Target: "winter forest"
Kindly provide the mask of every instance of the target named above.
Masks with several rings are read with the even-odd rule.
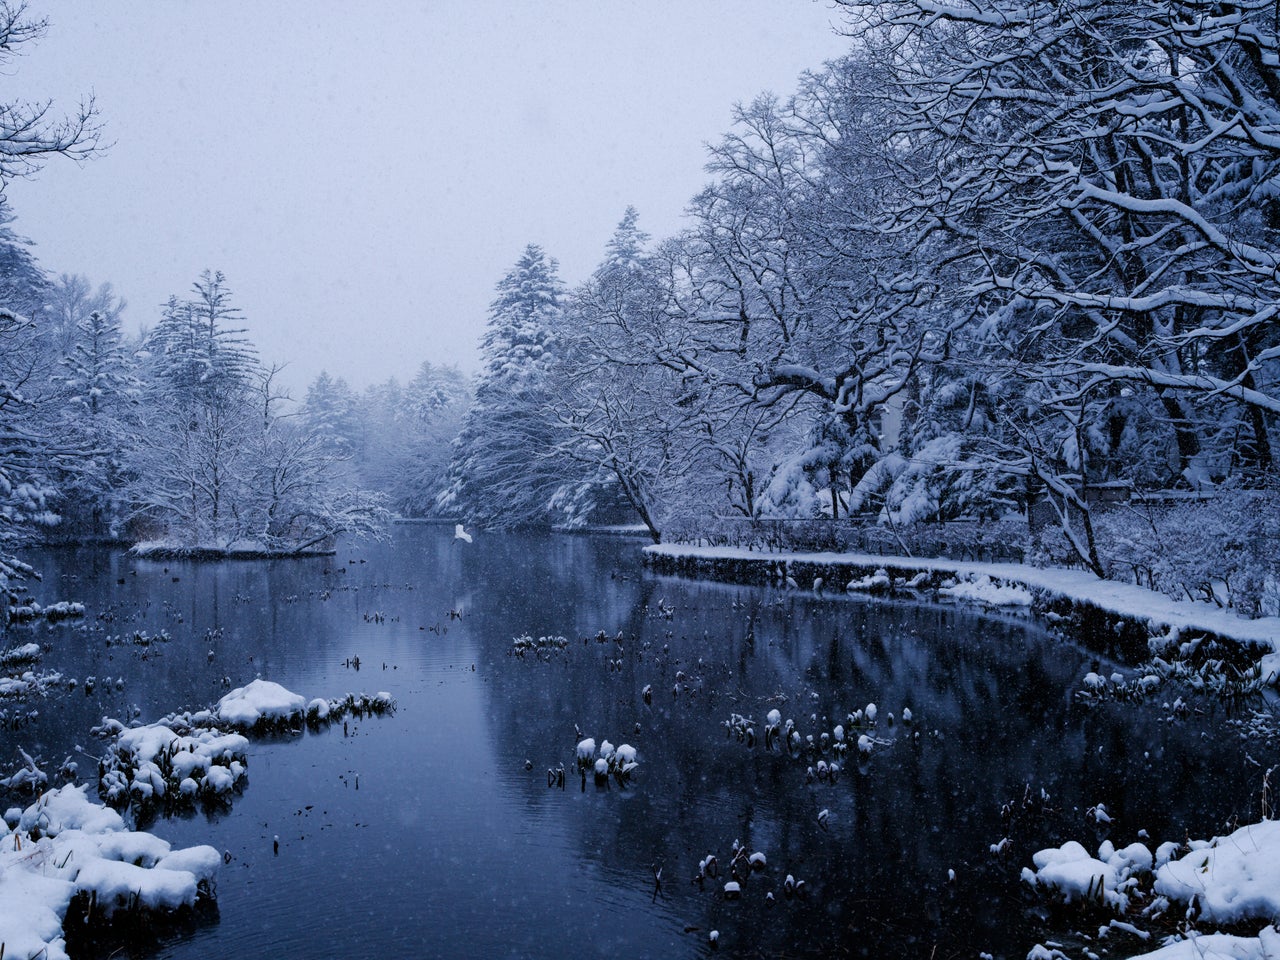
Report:
[[[843,55],[813,65],[788,92],[744,90],[676,230],[655,237],[627,198],[592,270],[566,277],[551,246],[520,237],[483,317],[400,316],[399,322],[481,330],[477,371],[435,354],[365,387],[344,365],[343,345],[294,392],[287,357],[264,356],[254,341],[274,320],[245,310],[219,264],[173,281],[165,303],[126,303],[131,281],[44,261],[25,229],[19,184],[54,164],[93,165],[111,147],[110,107],[0,98],[0,797],[15,798],[0,824],[0,957],[180,956],[561,956],[584,915],[613,918],[585,932],[600,955],[1023,957],[1272,958],[1280,947],[1280,820],[1276,816],[1280,594],[1280,9],[1275,0],[830,0]],[[0,64],[16,73],[53,25],[14,0],[0,0]]]
[[[628,208],[590,278],[568,287],[552,254],[531,243],[497,285],[482,346],[485,366],[472,381],[441,360],[425,360],[418,378],[354,393],[339,376],[321,375],[296,403],[274,386],[274,366],[256,355],[227,278],[209,271],[128,335],[113,286],[46,270],[23,239],[17,213],[4,208],[4,539],[160,541],[189,548],[306,549],[343,530],[373,530],[391,514],[453,517],[489,527],[642,522],[654,540],[712,536],[745,543],[767,519],[832,521],[781,528],[832,545],[868,535],[902,551],[938,535],[930,527],[964,520],[941,537],[999,539],[1040,560],[1221,602],[1253,615],[1275,609],[1275,423],[1278,410],[1276,126],[1280,43],[1270,3],[843,3],[850,53],[807,74],[789,97],[763,94],[737,108],[735,124],[709,152],[707,188],[690,200],[686,230],[655,241]],[[6,176],[21,174],[52,152],[92,153],[98,130],[92,110],[74,128],[16,115],[6,131]]]

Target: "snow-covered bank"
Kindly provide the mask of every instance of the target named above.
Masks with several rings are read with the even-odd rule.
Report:
[[[236,542],[225,545],[188,545],[166,541],[139,542],[128,549],[130,556],[142,559],[163,559],[213,561],[236,559],[243,560],[283,559],[333,556],[337,551],[330,548],[310,547],[288,548],[272,548],[256,542]]]
[[[828,589],[865,584],[868,589],[882,570],[884,587],[949,587],[956,596],[990,601],[999,592],[1012,599],[1020,587],[1039,610],[1049,607],[1054,600],[1065,600],[1078,607],[1090,608],[1142,625],[1151,635],[1192,632],[1209,634],[1272,651],[1280,651],[1280,618],[1244,619],[1227,610],[1204,603],[1181,602],[1135,585],[1102,580],[1084,571],[1033,567],[1026,564],[973,562],[860,554],[783,552],[763,553],[742,548],[662,544],[644,547],[646,563],[659,572],[756,583],[780,582],[811,589],[818,580]],[[1264,658],[1263,673],[1280,671],[1280,656]]]
[[[168,912],[194,906],[201,896],[212,896],[212,885],[223,859],[216,849],[205,845],[172,851],[169,843],[149,833],[128,830],[118,812],[88,799],[84,786],[68,786],[45,793],[25,810],[14,809],[7,813],[0,842],[0,939],[6,956],[66,960],[64,922],[74,899],[83,896],[85,912],[108,920],[117,910]]]
[[[1185,938],[1142,956],[1162,960],[1217,957],[1248,960],[1280,956],[1280,936],[1273,925],[1264,926],[1255,938],[1204,931],[1206,927],[1268,922],[1280,915],[1280,821],[1266,820],[1245,826],[1222,838],[1161,843],[1154,853],[1142,842],[1118,850],[1107,840],[1093,857],[1076,841],[1037,852],[1033,858],[1035,869],[1023,868],[1025,882],[1066,902],[1092,902],[1118,915],[1120,926],[1146,939],[1151,935],[1122,918],[1129,917],[1138,923],[1166,915],[1186,916],[1195,925]]]

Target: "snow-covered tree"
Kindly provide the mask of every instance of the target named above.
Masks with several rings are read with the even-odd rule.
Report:
[[[562,285],[557,274],[557,264],[536,245],[529,245],[497,287],[482,345],[485,366],[477,382],[474,397],[454,445],[446,485],[436,502],[439,511],[491,527],[514,527],[549,523],[555,519],[552,501],[570,475],[571,463],[558,453],[565,431],[554,415],[548,377],[555,362],[562,311]]]
[[[172,298],[148,341],[149,377],[143,396],[147,414],[129,463],[129,495],[135,519],[148,533],[178,546],[223,548],[245,542],[276,550],[304,549],[343,531],[363,533],[377,529],[386,517],[380,498],[362,493],[347,473],[339,468],[346,458],[332,447],[331,438],[303,424],[290,423],[278,408],[288,398],[275,387],[279,367],[261,367],[221,273],[205,272],[193,288],[196,296],[184,301]]]
[[[61,456],[59,445],[34,418],[35,408],[23,388],[40,364],[30,355],[32,328],[26,319],[37,307],[46,282],[25,241],[17,237],[9,226],[13,216],[0,198],[0,631],[7,625],[20,580],[31,571],[11,553],[10,544],[30,519],[49,519],[47,464]],[[89,99],[69,118],[54,117],[49,103],[16,101],[0,104],[0,192],[9,180],[36,172],[49,157],[67,156],[82,160],[95,154],[99,132],[96,107]],[[4,2],[0,4],[0,64],[8,65],[44,34],[48,22],[29,17],[24,4]]]
[[[327,371],[322,371],[309,386],[302,412],[303,419],[309,430],[325,448],[338,457],[350,457],[360,444],[360,430],[356,396],[344,379],[331,377]]]
[[[1280,148],[1269,132],[1280,119],[1279,40],[1273,4],[1083,0],[1057,3],[996,0],[954,6],[905,0],[870,4],[850,3],[866,36],[893,36],[899,107],[895,128],[929,145],[933,174],[914,182],[912,201],[894,212],[896,229],[945,235],[951,261],[965,266],[963,291],[999,329],[1010,371],[1033,350],[1039,362],[1025,370],[1036,382],[1069,384],[1063,404],[1105,417],[1106,429],[1124,432],[1121,420],[1130,410],[1159,411],[1175,459],[1171,472],[1193,486],[1215,482],[1237,471],[1255,483],[1274,472],[1271,432],[1280,404],[1276,387],[1275,263],[1280,255],[1273,220]],[[1151,398],[1149,406],[1130,403],[1136,393]]]
[[[205,270],[193,286],[194,296],[184,300],[172,296],[166,304],[161,318],[146,342],[146,349],[151,359],[151,390],[183,405],[218,404],[238,395],[250,382],[258,364],[257,353],[246,337],[241,312],[231,303],[231,294],[223,273]]]
[[[46,328],[47,337],[58,357],[69,355],[79,335],[79,326],[84,319],[94,312],[100,313],[107,321],[119,324],[127,302],[117,296],[112,283],[104,282],[95,289],[89,279],[83,275],[62,273],[50,282],[44,292],[40,316]]]
[[[449,464],[452,440],[459,433],[472,396],[469,380],[456,366],[424,362],[404,390],[402,403],[394,408],[397,429],[391,440],[394,445],[394,480],[387,491],[396,507],[409,515],[423,515],[431,512],[436,497],[441,491]]]
[[[135,408],[140,389],[131,354],[124,345],[118,316],[95,310],[78,320],[56,377],[62,436],[71,438],[86,451],[70,472],[59,479],[63,534],[78,537],[119,536],[119,491],[123,483],[124,463],[133,427]]]
[[[657,541],[667,518],[689,491],[686,480],[698,470],[697,445],[703,440],[690,425],[695,411],[682,373],[658,362],[661,345],[671,342],[666,328],[672,303],[660,262],[645,252],[648,236],[639,228],[637,211],[629,206],[607,246],[603,261],[588,281],[568,298],[562,355],[554,373],[556,411],[567,432],[561,448],[582,467],[558,495],[581,516],[589,514],[597,502],[609,503],[620,495]]]

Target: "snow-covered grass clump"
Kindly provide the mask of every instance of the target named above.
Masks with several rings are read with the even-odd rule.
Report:
[[[223,733],[215,727],[192,726],[188,721],[191,715],[182,715],[140,727],[126,728],[117,721],[106,720],[96,731],[114,737],[101,766],[100,789],[103,798],[113,805],[193,802],[197,798],[209,799],[226,795],[244,780],[248,739],[238,733]],[[207,720],[209,714],[198,715]]]
[[[305,698],[272,681],[256,679],[247,685],[235,689],[220,699],[215,712],[220,722],[238,729],[246,730],[262,727],[284,725],[302,717],[306,706]]]
[[[1205,929],[1225,926],[1237,931],[1249,922],[1272,923],[1280,913],[1280,821],[1266,820],[1239,828],[1228,836],[1182,843],[1162,842],[1153,854],[1145,844],[1135,843],[1120,849],[1105,841],[1094,857],[1076,841],[1037,852],[1033,858],[1035,869],[1024,868],[1022,875],[1027,882],[1069,902],[1093,903],[1131,919],[1186,916],[1194,925],[1187,938],[1142,956],[1171,960],[1213,957],[1250,960],[1280,956],[1280,936],[1273,925],[1264,927],[1257,937],[1226,936]],[[1130,930],[1130,925],[1117,920],[1112,923]]]
[[[20,664],[33,663],[42,657],[41,647],[37,643],[30,642],[24,645],[12,647],[0,654],[0,667],[9,667]]]
[[[10,621],[16,623],[25,623],[41,619],[53,623],[58,621],[83,617],[86,609],[82,603],[63,601],[43,606],[34,600],[30,600],[12,607],[9,611]]]
[[[1206,923],[1229,924],[1252,919],[1268,919],[1280,917],[1280,820],[1268,820],[1241,827],[1230,835],[1209,841],[1192,841],[1190,852],[1161,866],[1156,875],[1155,892],[1177,902],[1197,901],[1201,921]]]
[[[1041,850],[1032,857],[1036,869],[1024,868],[1022,878],[1034,886],[1054,891],[1067,902],[1094,902],[1108,906],[1118,913],[1123,913],[1128,909],[1131,891],[1139,885],[1139,875],[1151,873],[1156,858],[1144,844],[1136,843],[1119,850],[1108,842],[1104,843],[1095,858],[1077,841],[1070,841],[1061,847]]]
[[[332,699],[316,698],[307,703],[305,714],[307,722],[314,727],[339,721],[350,715],[358,717],[371,716],[379,716],[389,713],[393,713],[396,707],[396,699],[389,693],[382,690],[372,695],[349,693],[344,697]]]
[[[542,636],[535,639],[527,633],[512,639],[512,654],[521,658],[530,653],[540,656],[549,654],[556,650],[563,650],[571,643],[565,636]]]
[[[1003,583],[986,575],[961,577],[957,582],[942,586],[939,590],[940,594],[960,600],[979,602],[991,606],[1030,606],[1033,600],[1031,592],[1026,586],[1014,583]]]
[[[110,918],[117,910],[170,911],[193,907],[201,897],[212,897],[213,883],[223,858],[213,847],[202,846],[173,851],[168,843],[150,834],[127,830],[118,812],[88,799],[83,786],[69,786],[47,792],[20,814],[15,828],[0,824],[0,940],[8,956],[64,960],[67,956],[63,930],[68,911],[76,900],[86,918]]]
[[[596,784],[603,787],[608,784],[610,777],[614,778],[620,786],[626,786],[639,764],[636,748],[626,743],[615,746],[607,739],[601,741],[597,752],[597,745],[594,738],[587,737],[580,740],[575,749],[575,761],[585,780],[587,770],[591,768]]]
[[[763,727],[763,740],[758,742],[755,719],[735,713],[722,723],[727,735],[750,748],[761,742],[766,752],[777,751],[791,759],[807,762],[806,782],[836,783],[841,775],[843,762],[851,749],[856,748],[859,761],[866,761],[877,747],[890,746],[895,740],[873,735],[882,714],[875,703],[868,703],[865,707],[847,714],[843,723],[837,723],[828,731],[819,726],[817,733],[804,734],[793,718],[784,720],[777,708],[768,710]],[[892,727],[896,721],[892,712],[882,715],[885,726]],[[909,708],[903,707],[902,719],[905,724],[911,724],[912,714]],[[815,713],[809,717],[810,723],[817,723],[819,719]]]
[[[16,677],[0,677],[0,698],[18,698],[36,695],[44,696],[51,687],[62,682],[63,674],[56,672],[48,672],[37,674],[31,671],[26,671]]]
[[[174,714],[150,724],[129,727],[118,720],[106,719],[93,732],[113,739],[102,762],[100,791],[109,803],[121,805],[131,802],[143,805],[164,802],[171,805],[225,797],[243,784],[247,772],[246,763],[249,740],[239,732],[227,732],[227,726],[248,732],[265,731],[306,718],[314,726],[339,720],[348,715],[381,715],[395,710],[396,701],[389,693],[349,694],[342,698],[328,700],[317,698],[307,704],[304,698],[275,683],[258,680],[225,696],[215,709]]]

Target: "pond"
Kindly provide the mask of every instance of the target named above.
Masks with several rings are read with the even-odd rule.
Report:
[[[210,703],[258,675],[311,698],[387,690],[399,701],[395,714],[252,744],[247,786],[229,807],[151,822],[149,829],[178,845],[208,843],[228,853],[214,914],[158,931],[140,956],[343,957],[705,957],[713,929],[721,956],[1025,956],[1034,943],[1088,926],[1046,911],[1017,877],[1035,849],[1071,839],[1132,841],[1143,828],[1154,841],[1220,833],[1230,817],[1254,818],[1261,777],[1244,741],[1214,713],[1174,717],[1162,703],[1082,705],[1075,695],[1094,657],[1029,620],[967,608],[684,581],[648,573],[637,540],[553,535],[479,535],[467,545],[440,526],[402,525],[388,544],[344,543],[334,558],[213,564],[141,561],[107,550],[48,551],[30,557],[43,572],[42,600],[81,599],[89,611],[83,623],[16,631],[49,646],[38,668],[97,683],[6,710],[39,713],[0,733],[0,757],[13,758],[20,746],[55,764],[75,749],[88,776],[103,745],[88,732],[104,716],[145,720]],[[842,723],[851,742],[866,733],[872,752],[793,757],[764,745],[765,717],[773,708],[816,741]],[[635,745],[640,763],[629,785],[578,777],[574,746],[586,736]],[[766,868],[743,873],[740,898],[723,895],[735,842],[766,857]],[[514,637],[565,636],[567,647],[513,656]],[[724,726],[735,714],[754,720],[754,747]],[[847,716],[876,703],[876,727],[855,727]],[[818,758],[843,767],[837,779],[807,776]],[[719,877],[693,882],[706,855],[717,855]],[[548,786],[548,769],[567,768],[566,787]],[[786,876],[805,881],[802,895],[787,896]],[[1143,948],[1112,939],[1112,957]],[[1089,812],[1101,802],[1112,820],[1108,828]]]

